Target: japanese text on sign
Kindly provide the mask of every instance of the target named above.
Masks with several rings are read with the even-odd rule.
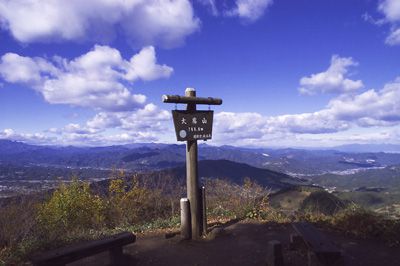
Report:
[[[175,111],[172,111],[176,134],[178,141],[201,140],[201,139],[206,140],[212,138],[212,129],[213,115],[213,111],[197,111],[193,112],[173,110]]]

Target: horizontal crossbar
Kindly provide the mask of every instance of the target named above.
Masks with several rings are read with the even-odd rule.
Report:
[[[214,105],[221,105],[222,103],[222,99],[218,98],[214,98],[210,97],[206,98],[196,97],[191,97],[175,95],[163,95],[161,100],[165,103],[174,103],[191,104],[195,104]]]

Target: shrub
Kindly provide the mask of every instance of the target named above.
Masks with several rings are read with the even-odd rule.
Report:
[[[92,193],[90,189],[89,183],[79,181],[75,176],[69,185],[61,183],[59,188],[53,193],[50,199],[39,207],[38,216],[38,221],[40,226],[43,230],[43,236],[52,238],[65,237],[65,234],[71,234],[91,229],[99,229],[104,225],[105,217],[105,204],[101,197]]]
[[[36,207],[38,203],[35,198],[26,198],[22,197],[19,201],[12,202],[1,208],[0,223],[0,249],[5,246],[11,247],[15,247],[19,243],[25,240],[35,231],[36,223]]]
[[[363,208],[355,204],[352,204],[332,215],[324,215],[326,214],[308,212],[306,213],[301,213],[297,216],[297,220],[303,220],[318,224],[321,226],[327,227],[341,232],[347,235],[363,238],[371,238],[380,239],[387,242],[392,245],[398,245],[400,237],[400,220],[388,219],[384,216],[375,212]]]
[[[136,174],[129,180],[122,171],[110,181],[108,188],[108,195],[100,186],[98,191],[103,191],[102,197],[93,192],[89,183],[80,181],[75,176],[70,184],[61,183],[45,202],[34,201],[30,198],[27,202],[20,202],[1,207],[0,224],[0,264],[21,265],[28,255],[39,250],[51,249],[72,242],[97,238],[124,230],[142,231],[168,227],[176,227],[179,208],[179,198],[176,194],[182,193],[180,184],[172,182],[170,177],[158,178],[146,176],[141,179]]]
[[[127,182],[127,178],[120,178],[111,180],[109,187],[108,210],[108,222],[113,226],[122,226],[132,224],[139,224],[148,222],[154,219],[165,218],[169,218],[174,215],[172,199],[168,197],[162,187],[154,187],[154,183],[150,189],[145,182],[140,182],[138,175],[133,175],[131,182]],[[178,201],[177,197],[174,201]]]
[[[246,177],[242,186],[220,179],[206,179],[206,190],[207,210],[209,215],[213,218],[259,218],[263,209],[267,207],[269,191]]]
[[[347,234],[349,234],[364,238],[370,238],[372,237],[385,239],[390,241],[393,239],[398,239],[400,235],[400,230],[399,221],[395,220],[387,219],[381,215],[353,204],[341,212],[340,212],[332,218],[332,225],[337,229]]]
[[[22,197],[15,201],[9,203],[0,209],[0,265],[20,265],[23,263],[22,259],[27,252],[30,252],[31,248],[31,240],[36,233],[37,233],[36,212],[37,199],[32,197]]]

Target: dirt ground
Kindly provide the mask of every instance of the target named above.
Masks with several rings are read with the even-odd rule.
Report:
[[[242,221],[224,227],[222,231],[214,237],[197,241],[187,241],[181,240],[179,235],[166,239],[164,234],[138,236],[137,241],[133,244],[125,247],[124,251],[126,255],[124,259],[126,265],[191,265],[195,266],[230,265],[266,265],[267,251],[267,243],[271,240],[277,240],[281,242],[283,247],[284,265],[307,265],[307,251],[302,249],[289,250],[289,235],[294,232],[291,225],[283,225],[250,221]],[[341,249],[344,256],[344,265],[400,265],[400,247],[389,247],[385,244],[370,240],[363,240],[346,237],[336,232],[322,231]],[[76,262],[69,265],[110,265],[107,252]]]

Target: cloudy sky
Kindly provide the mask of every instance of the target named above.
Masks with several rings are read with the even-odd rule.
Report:
[[[67,145],[106,145],[142,142],[176,143],[170,111],[176,106],[161,103],[162,94],[183,94],[186,87],[195,87],[199,96],[221,97],[224,101],[222,106],[212,107],[215,111],[213,140],[207,143],[215,145],[318,147],[354,143],[400,143],[400,0],[394,0],[183,0],[48,0],[0,0],[0,138],[24,141],[29,143]]]

